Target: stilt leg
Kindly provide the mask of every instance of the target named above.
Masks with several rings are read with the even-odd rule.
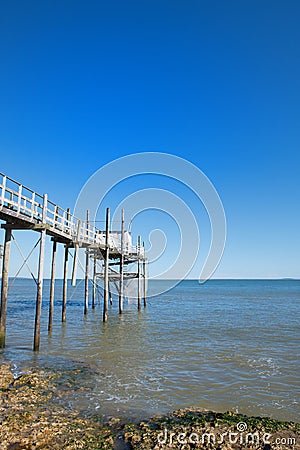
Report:
[[[96,297],[96,290],[97,286],[96,281],[96,261],[97,263],[96,257],[94,257],[93,274],[93,283],[92,300],[92,309],[95,309]]]
[[[146,261],[144,258],[143,263],[143,295],[144,307],[146,307],[146,285],[147,281],[146,276]]]
[[[69,249],[67,245],[65,245],[64,262],[64,266],[63,285],[63,294],[62,313],[62,322],[66,322],[66,313],[67,295],[67,287],[68,267],[68,263],[69,253]]]
[[[103,322],[106,322],[108,318],[108,309],[109,287],[109,234],[110,214],[110,210],[111,209],[107,208],[106,213],[106,226],[105,247],[106,245],[105,252],[105,257],[104,278],[104,298],[103,317]]]
[[[89,251],[87,247],[86,249],[86,253],[85,272],[85,296],[84,309],[84,313],[86,316],[88,312],[88,308],[89,288]],[[89,211],[87,211],[87,221],[88,237],[89,235]]]
[[[39,256],[38,273],[37,291],[36,306],[35,324],[34,335],[34,343],[33,347],[34,351],[39,350],[40,346],[40,323],[42,300],[43,279],[44,261],[44,257],[46,234],[46,230],[45,228],[41,231],[40,248]],[[43,205],[43,216],[42,220],[43,224],[46,222],[47,204],[47,195],[45,195]]]
[[[7,307],[8,285],[8,278],[9,268],[10,252],[12,232],[11,228],[7,227],[5,230],[4,251],[3,258],[2,274],[1,295],[1,300],[0,323],[0,348],[5,348],[6,328],[6,313]]]
[[[123,300],[124,280],[124,209],[122,209],[121,224],[121,245],[120,266],[120,278],[119,283],[120,281],[119,288],[119,313],[122,314],[123,310]]]
[[[138,283],[137,287],[138,293],[138,310],[142,309],[141,308],[141,276],[140,251],[140,236],[138,236],[138,259],[137,263],[138,273],[137,272]]]
[[[52,328],[53,315],[54,303],[54,299],[55,279],[55,273],[56,259],[57,243],[55,240],[53,241],[52,256],[51,274],[50,289],[49,312],[48,328],[48,332],[51,332]]]

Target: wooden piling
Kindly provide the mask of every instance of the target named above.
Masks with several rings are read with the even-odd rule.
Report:
[[[67,295],[67,289],[68,269],[69,252],[69,248],[68,244],[65,244],[64,261],[63,285],[63,291],[62,312],[62,323],[66,322],[66,315]],[[65,224],[66,228],[66,231],[70,230],[70,208],[68,208],[67,211]]]
[[[104,295],[103,316],[103,322],[106,322],[108,318],[108,311],[109,289],[109,240],[110,218],[110,208],[107,208],[106,213],[106,225],[105,246],[105,253],[104,280]]]
[[[92,309],[95,309],[96,297],[97,282],[96,271],[96,265],[97,261],[96,256],[94,256],[93,263],[93,283],[92,300]]]
[[[67,294],[67,289],[68,269],[69,249],[69,248],[67,244],[65,246],[64,259],[64,263],[63,282],[63,293],[62,312],[62,322],[66,322],[66,314]]]
[[[54,305],[54,301],[55,281],[55,270],[56,262],[57,244],[56,240],[53,240],[52,255],[51,273],[50,288],[49,310],[48,329],[49,334],[52,330],[53,313]]]
[[[1,300],[0,323],[0,348],[5,348],[6,330],[6,315],[7,307],[8,285],[9,264],[10,256],[11,240],[12,234],[12,230],[7,223],[5,229],[4,247],[3,260],[2,273],[1,296]]]
[[[145,245],[143,241],[143,257],[144,255],[143,264],[143,299],[144,307],[146,307],[146,296],[147,282],[146,267],[145,250]]]
[[[78,244],[80,236],[81,221],[79,220],[78,219],[77,232],[77,241],[75,244],[74,256],[73,260],[72,277],[72,283],[71,281],[72,286],[75,286],[76,284],[77,267],[78,263],[78,258],[79,244]]]
[[[88,312],[88,307],[89,287],[89,250],[90,249],[86,248],[86,252],[85,269],[85,294],[84,311],[85,316]],[[89,239],[89,211],[87,211],[87,221],[86,219],[87,227],[87,233]]]
[[[111,286],[110,282],[108,285],[109,293],[109,300],[111,307],[113,304],[113,298],[110,286]]]
[[[79,248],[78,244],[75,244],[74,249],[74,253],[73,262],[72,271],[71,284],[72,286],[76,286],[76,279],[77,271],[78,253]]]
[[[123,300],[124,280],[124,209],[122,209],[121,218],[121,244],[120,263],[120,267],[119,274],[120,278],[119,283],[119,313],[122,314],[123,310]]]
[[[40,321],[42,301],[43,278],[44,262],[44,256],[46,235],[46,231],[45,224],[46,226],[47,208],[47,194],[45,194],[43,200],[42,225],[44,226],[41,231],[40,246],[39,256],[38,271],[37,291],[36,304],[35,324],[34,333],[34,341],[33,350],[38,352],[40,345]]]
[[[142,237],[138,236],[138,242],[137,267],[138,273],[137,271],[138,284],[137,282],[138,298],[138,310],[142,309],[141,308],[141,273],[140,256],[141,238]]]

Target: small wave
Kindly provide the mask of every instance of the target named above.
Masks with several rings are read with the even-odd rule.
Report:
[[[254,359],[249,359],[247,362],[250,368],[254,369],[258,374],[261,378],[265,378],[272,377],[278,375],[282,374],[281,373],[280,367],[277,361],[276,361],[272,358],[260,357],[262,358]]]

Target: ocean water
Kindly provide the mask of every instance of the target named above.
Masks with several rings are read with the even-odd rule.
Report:
[[[2,361],[12,361],[16,374],[30,367],[45,368],[65,372],[80,369],[73,381],[75,386],[66,397],[69,407],[78,409],[87,414],[113,415],[132,420],[146,417],[184,407],[195,407],[220,411],[231,410],[253,415],[271,416],[278,419],[300,421],[299,350],[299,318],[300,280],[211,280],[202,285],[195,281],[182,281],[170,291],[148,299],[147,307],[138,312],[135,301],[125,302],[124,314],[119,317],[117,302],[109,309],[109,323],[102,324],[102,298],[98,299],[95,310],[90,309],[87,318],[83,314],[83,282],[75,288],[69,287],[66,324],[61,324],[62,281],[57,279],[53,332],[48,336],[47,328],[49,281],[45,279],[41,329],[41,350],[37,353],[32,352],[35,300],[35,285],[32,280],[18,279],[10,290],[7,315],[7,346],[0,354]],[[150,282],[149,292],[158,286]]]

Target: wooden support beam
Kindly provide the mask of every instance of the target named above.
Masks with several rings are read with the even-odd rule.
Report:
[[[35,192],[32,192],[31,200],[30,205],[31,203],[31,218],[33,219],[34,216],[36,211],[35,210]]]
[[[113,299],[111,290],[110,286],[112,285],[109,283],[108,287],[109,285],[109,300],[111,307],[113,304]]]
[[[103,322],[106,322],[108,318],[108,310],[109,288],[109,242],[110,220],[110,208],[107,208],[106,213],[106,226],[105,245],[104,276],[104,295],[103,316]]]
[[[67,208],[66,223],[67,230],[66,231],[67,234],[71,234],[71,212],[70,208]]]
[[[119,293],[119,313],[122,314],[123,310],[123,300],[124,280],[124,209],[122,209],[121,218],[121,249],[120,260],[119,265],[120,263],[120,268]]]
[[[146,307],[146,294],[147,284],[146,267],[145,250],[145,245],[143,241],[144,258],[143,261],[143,299],[144,307]]]
[[[8,226],[5,230],[4,247],[3,261],[2,272],[1,297],[0,323],[0,348],[5,348],[6,330],[6,315],[7,307],[8,285],[9,263],[10,258],[10,254],[12,231]]]
[[[6,180],[7,178],[4,174],[2,181],[2,186],[1,190],[2,188],[1,195],[1,206],[5,205],[4,204],[5,196],[6,184]]]
[[[78,256],[78,252],[79,248],[78,244],[75,244],[74,253],[73,261],[72,272],[71,284],[72,286],[76,286],[76,278],[77,272]]]
[[[67,290],[68,270],[69,251],[69,247],[66,243],[65,247],[64,258],[64,264],[63,285],[63,292],[62,313],[62,323],[66,322],[66,316],[67,296]],[[68,229],[70,225],[70,208],[68,208],[66,214],[65,222],[64,224],[66,228],[66,232],[68,232]]]
[[[75,246],[73,263],[72,274],[72,286],[75,286],[76,284],[76,280],[78,261],[78,256],[79,246],[76,242]],[[77,226],[77,241],[78,243],[79,239],[80,233],[81,222],[79,219]]]
[[[3,229],[9,228],[12,230],[27,230],[25,229],[31,230],[35,229],[35,225],[33,224],[27,224],[22,222],[20,225],[20,221],[17,222],[19,223],[14,223],[2,224],[1,227]],[[42,231],[40,230],[44,227],[40,226],[39,227],[37,230],[38,231]]]
[[[54,301],[55,281],[55,271],[56,261],[57,247],[57,243],[54,239],[53,243],[52,252],[51,277],[50,284],[50,290],[49,309],[48,330],[49,334],[52,330],[53,313],[54,305]]]
[[[137,263],[138,260],[136,258],[134,259],[125,259],[125,254],[124,256],[124,260],[123,265],[134,264],[132,263]],[[115,262],[111,262],[110,261],[109,266],[119,266],[120,264],[120,258],[119,261]],[[120,257],[121,259],[121,255],[120,253]]]
[[[92,309],[95,309],[96,297],[97,282],[96,269],[97,260],[95,256],[94,255],[93,262],[93,283],[92,300]]]
[[[67,245],[65,245],[64,259],[64,263],[63,282],[63,293],[62,312],[62,322],[65,322],[66,320],[66,314],[67,294],[67,287],[68,269],[69,249]]]
[[[17,208],[17,215],[19,215],[21,207],[22,191],[23,188],[21,184],[19,186],[18,193]]]
[[[137,288],[138,292],[138,310],[142,309],[141,308],[141,266],[139,256],[140,256],[141,238],[142,237],[138,236],[138,259],[137,266],[138,272],[137,270],[138,280],[138,284]]]
[[[44,261],[44,257],[46,234],[46,228],[43,228],[41,232],[40,249],[39,253],[38,274],[37,288],[36,307],[35,321],[33,350],[38,351],[40,347],[40,323],[42,300],[43,279]],[[43,200],[42,223],[46,225],[47,209],[47,194],[45,194]]]
[[[85,294],[84,311],[85,316],[88,312],[88,307],[89,287],[89,250],[90,249],[86,248],[86,252],[85,271]],[[87,221],[86,219],[87,227],[87,236],[89,240],[89,220],[90,222],[89,215],[89,211],[87,211]]]
[[[58,213],[58,205],[55,205],[54,210],[54,214],[53,221],[54,227],[57,227],[58,223],[57,225]]]

